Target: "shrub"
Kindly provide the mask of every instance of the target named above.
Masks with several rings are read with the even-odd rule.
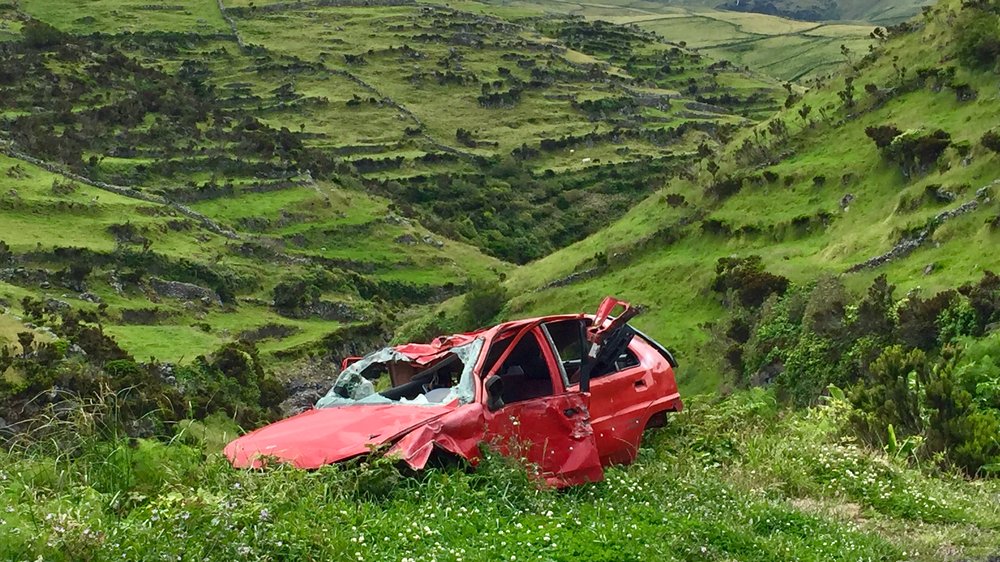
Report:
[[[896,287],[888,283],[886,276],[882,274],[873,281],[866,294],[859,303],[855,317],[851,325],[852,336],[856,339],[870,336],[887,341],[891,340],[894,334],[896,321],[894,308],[895,302],[893,294]]]
[[[56,46],[63,43],[66,38],[64,34],[54,27],[44,22],[37,20],[30,20],[24,24],[22,30],[25,44],[33,48],[41,49]]]
[[[981,139],[982,146],[996,153],[1000,153],[1000,132],[992,130],[986,132]]]
[[[879,126],[870,126],[865,129],[866,135],[874,141],[878,149],[883,149],[889,146],[896,137],[903,132],[893,125],[881,125]]]
[[[761,306],[767,297],[773,294],[784,294],[789,285],[789,280],[782,276],[769,273],[765,270],[762,258],[758,255],[752,255],[745,258],[729,257],[719,259],[716,266],[716,275],[711,286],[712,290],[721,293],[734,292],[742,306],[750,308],[757,308]]]
[[[822,338],[839,341],[845,337],[846,315],[846,310],[852,299],[843,284],[838,278],[830,277],[823,277],[817,283],[815,287],[810,293],[804,312],[803,321],[803,332],[815,334]]]
[[[922,350],[906,350],[900,345],[888,347],[871,366],[869,378],[854,385],[850,393],[850,400],[855,408],[850,418],[860,437],[871,445],[882,446],[890,423],[899,437],[904,437],[919,434],[923,428],[920,409],[920,388],[927,382],[929,370],[927,357]]]
[[[706,195],[720,200],[733,196],[741,190],[743,186],[743,177],[725,177],[714,182],[705,189]]]
[[[902,173],[908,177],[912,175],[926,172],[936,162],[951,143],[951,134],[939,129],[929,133],[923,133],[918,130],[907,131],[896,136],[888,146],[882,150],[885,158],[900,165]]]
[[[926,350],[930,350],[936,346],[939,339],[938,318],[944,310],[952,306],[958,297],[958,293],[954,291],[944,291],[929,299],[924,300],[914,296],[905,301],[898,311],[899,318],[898,331],[899,340],[908,346]]]
[[[936,322],[939,344],[945,345],[962,337],[974,335],[977,330],[977,320],[976,313],[966,298],[956,298],[949,307],[945,308],[938,316]]]
[[[969,67],[990,68],[995,67],[1000,59],[1000,15],[988,13],[981,9],[966,7],[962,12],[956,25],[956,50],[960,60]]]
[[[838,364],[837,350],[830,341],[813,333],[803,334],[784,362],[784,370],[776,379],[777,390],[780,396],[797,406],[805,406],[815,401],[830,384],[836,382],[836,375]]]
[[[782,297],[770,297],[761,308],[759,319],[755,325],[745,346],[744,361],[748,376],[752,376],[768,365],[782,364],[787,358],[788,351],[795,346],[800,336],[806,297],[800,292],[790,292]]]
[[[969,345],[958,358],[950,357],[934,370],[926,387],[925,400],[928,411],[927,449],[932,452],[945,452],[949,460],[973,476],[983,470],[996,471],[1000,468],[1000,442],[996,437],[1000,432],[1000,370],[993,358],[1000,357],[1000,337],[995,337]]]
[[[970,306],[975,310],[977,322],[975,335],[982,334],[991,323],[1000,321],[1000,276],[990,271],[985,271],[982,279],[976,284],[967,284],[958,289],[960,293],[968,298]]]
[[[479,327],[489,324],[505,306],[508,299],[506,288],[496,279],[476,279],[471,282],[463,303],[463,311],[469,327]]]
[[[178,385],[184,395],[186,403],[190,409],[189,416],[200,419],[216,412],[225,412],[228,416],[244,426],[253,426],[277,417],[276,407],[285,397],[285,392],[276,381],[270,382],[262,367],[256,347],[243,341],[226,345],[212,355],[197,357],[191,365],[175,368]]]

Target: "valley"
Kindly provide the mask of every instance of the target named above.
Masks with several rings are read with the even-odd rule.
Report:
[[[1000,9],[996,0],[813,2],[427,0],[177,0],[165,5],[136,0],[17,0],[0,4],[0,440],[0,559],[91,560],[859,560],[995,560],[1000,535],[1000,178]],[[343,361],[390,343],[417,342],[518,318],[593,310],[607,294],[643,307],[632,324],[673,352],[684,409],[646,431],[634,465],[606,467],[603,480],[559,492],[538,485],[526,460],[498,456],[487,442],[476,468],[452,459],[416,474],[380,451],[308,473],[284,466],[235,471],[219,452],[233,437],[308,407],[328,391]]]

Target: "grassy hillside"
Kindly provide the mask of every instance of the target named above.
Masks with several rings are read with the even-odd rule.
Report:
[[[988,272],[1000,267],[999,9],[996,3],[944,0],[925,15],[871,37],[874,49],[847,48],[847,67],[807,91],[703,54],[661,35],[691,32],[684,18],[708,22],[721,50],[758,44],[770,51],[735,50],[798,76],[819,72],[831,54],[804,61],[812,35],[842,38],[858,29],[728,12],[657,12],[648,4],[584,4],[576,17],[552,7],[514,3],[312,2],[261,4],[247,0],[183,0],[169,6],[116,0],[21,2],[0,5],[0,448],[0,558],[14,560],[792,560],[994,560],[1000,539],[1000,277]],[[303,405],[336,371],[336,360],[395,337],[436,335],[505,317],[592,309],[609,293],[648,307],[633,323],[675,352],[686,409],[648,433],[634,466],[608,468],[606,481],[561,492],[539,488],[516,461],[489,456],[475,471],[455,465],[411,475],[376,454],[339,468],[233,471],[218,452],[236,433],[277,418],[289,392]]]
[[[282,360],[329,352],[330,338],[347,327],[375,326],[389,333],[393,315],[414,304],[437,301],[459,293],[470,279],[495,275],[595,232],[673,175],[686,174],[699,145],[716,146],[740,128],[770,116],[783,96],[775,84],[641,32],[565,18],[513,22],[455,8],[395,2],[365,6],[323,6],[194,0],[164,7],[134,2],[26,2],[0,7],[4,33],[0,112],[0,238],[10,250],[0,274],[0,298],[14,320],[27,296],[100,313],[102,327],[138,358],[183,362],[236,338],[254,340],[268,357]]]
[[[3,455],[0,495],[8,507],[0,534],[0,556],[9,559],[40,556],[48,560],[176,559],[471,560],[776,560],[983,560],[996,553],[1000,520],[997,482],[969,483],[945,474],[933,478],[897,459],[841,440],[840,432],[850,411],[842,402],[792,415],[781,414],[770,394],[755,392],[719,402],[694,404],[666,428],[651,435],[635,466],[610,468],[606,482],[561,492],[537,489],[517,466],[492,457],[471,474],[452,469],[429,471],[416,478],[403,476],[385,462],[307,472],[284,468],[261,473],[235,472],[215,453],[208,453],[226,436],[219,425],[192,424],[169,445],[143,440],[134,445],[99,441],[83,426],[75,437],[58,441],[65,447],[79,446],[83,454],[52,466],[40,448]]]
[[[506,284],[514,297],[506,314],[523,315],[592,307],[607,293],[649,305],[650,311],[636,323],[691,358],[683,376],[691,388],[714,388],[718,382],[718,366],[699,363],[719,356],[710,349],[697,351],[710,338],[712,321],[723,312],[722,303],[710,289],[717,259],[732,255],[760,254],[769,270],[804,284],[824,274],[840,276],[848,286],[860,291],[882,272],[903,291],[921,288],[925,294],[978,279],[982,271],[1000,266],[992,249],[1000,240],[995,219],[998,211],[996,195],[982,197],[975,211],[955,217],[933,231],[930,240],[911,254],[872,269],[845,274],[851,267],[888,251],[901,239],[911,238],[935,215],[977,198],[977,190],[995,194],[1000,173],[1000,156],[980,143],[983,135],[997,125],[994,117],[1000,110],[993,74],[965,65],[956,58],[959,30],[946,14],[959,8],[947,3],[937,6],[936,18],[896,35],[880,46],[877,55],[858,62],[851,74],[853,106],[844,107],[844,77],[814,89],[768,123],[733,141],[723,153],[706,159],[697,181],[675,181],[643,201],[605,230],[511,273]],[[905,130],[946,130],[952,138],[937,161],[917,172],[888,159],[866,134],[866,128],[886,124]],[[735,192],[720,197],[714,188],[736,178]],[[722,168],[714,175],[707,171],[709,160]]]

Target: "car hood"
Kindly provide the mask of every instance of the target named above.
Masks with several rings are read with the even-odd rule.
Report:
[[[429,422],[454,409],[456,405],[422,406],[393,404],[363,405],[354,405],[310,410],[261,428],[235,439],[225,447],[224,453],[235,468],[256,468],[262,466],[264,457],[288,463],[300,468],[311,469],[337,462],[369,452],[371,446],[386,443],[422,424]]]

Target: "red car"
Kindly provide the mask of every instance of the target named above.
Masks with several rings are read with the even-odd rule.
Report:
[[[259,467],[269,461],[286,462],[308,470],[370,453],[381,445],[416,470],[424,467],[434,452],[456,455],[476,464],[483,443],[531,463],[546,482],[557,487],[602,480],[604,465],[633,461],[645,429],[662,421],[664,414],[682,409],[673,369],[678,365],[668,350],[626,323],[638,312],[630,304],[608,297],[595,315],[560,315],[513,321],[470,333],[437,338],[430,344],[410,344],[385,348],[361,358],[349,358],[331,391],[311,410],[253,431],[228,444],[224,452],[235,468]]]

